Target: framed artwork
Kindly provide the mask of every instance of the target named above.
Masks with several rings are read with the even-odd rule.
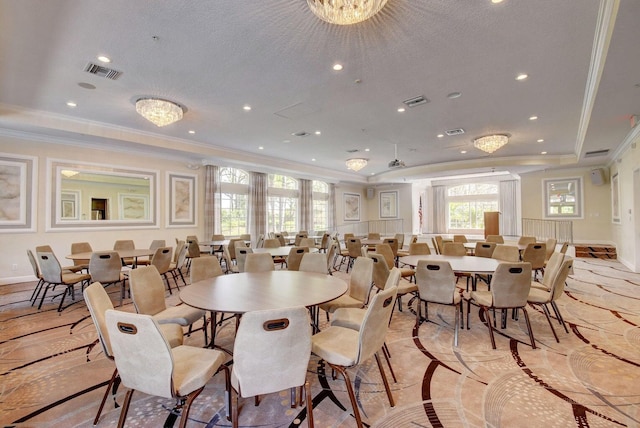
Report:
[[[36,211],[37,177],[37,158],[28,156],[18,156],[10,154],[0,153],[0,188],[0,231],[5,232],[15,232],[36,231],[35,215]]]
[[[344,221],[360,221],[360,194],[350,193],[343,193],[343,199]]]
[[[548,219],[579,219],[583,218],[583,189],[581,176],[574,178],[563,178],[543,180],[543,193],[544,201],[543,205],[544,209],[543,218]]]
[[[168,173],[169,205],[168,227],[191,226],[195,226],[197,222],[196,215],[196,176],[189,174]]]
[[[381,191],[379,194],[379,201],[380,205],[379,210],[379,214],[380,218],[398,218],[398,191]]]
[[[119,218],[125,220],[146,220],[149,215],[149,199],[147,195],[129,194],[124,194],[118,194],[119,206]]]
[[[80,192],[72,190],[62,190],[60,196],[61,205],[60,210],[60,220],[79,220],[80,202]]]
[[[619,185],[619,181],[618,172],[612,176],[611,181],[611,186],[612,208],[612,223],[621,223],[620,214],[620,202]]]

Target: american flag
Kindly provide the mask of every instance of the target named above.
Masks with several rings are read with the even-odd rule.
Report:
[[[420,232],[422,232],[423,220],[422,201],[422,197],[420,195],[419,202],[418,214],[419,220],[419,228]]]

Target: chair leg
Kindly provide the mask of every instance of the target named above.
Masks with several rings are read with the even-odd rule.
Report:
[[[124,424],[131,400],[134,391],[133,389],[129,389],[126,394],[122,407],[118,423],[118,428],[120,428],[124,427]]]
[[[30,300],[32,303],[32,307],[33,305],[37,299],[40,292],[45,281],[43,279],[39,279],[39,280],[31,295]]]
[[[333,370],[340,372],[345,381],[346,388],[349,395],[350,400],[352,407],[353,412],[356,420],[356,424],[358,428],[363,428],[363,426],[361,417],[356,400],[354,390],[347,372],[345,368],[341,366],[329,364]]]
[[[203,324],[204,342],[204,347],[207,347],[209,343],[208,339],[207,324],[207,320],[206,311],[205,314],[203,317]],[[211,321],[214,322],[214,320]]]
[[[49,283],[47,283],[39,303],[38,310],[40,310],[42,306],[47,293],[47,292],[51,286],[51,284]],[[54,287],[55,289],[55,286]]]
[[[390,404],[391,408],[395,406],[394,400],[391,392],[387,378],[380,360],[378,353],[376,352],[374,355],[380,372]]]
[[[108,396],[111,388],[114,382],[118,375],[118,373],[117,368],[115,368],[113,373],[105,391],[104,395],[101,402],[97,413],[93,422],[93,426],[97,425],[100,417]]]
[[[383,345],[383,354],[385,358],[391,374],[393,379],[394,383],[397,383],[397,379],[396,377],[390,361],[390,355],[386,342]]]
[[[490,338],[492,344],[492,348],[496,350],[495,337],[494,339],[493,328],[494,328],[491,323],[491,319],[490,312],[487,307],[481,306],[481,307],[485,314],[485,321],[489,330]]]
[[[568,333],[568,330],[565,322],[554,300],[553,302],[552,300],[551,305],[553,310],[556,315],[558,321],[564,328],[566,333]]]
[[[458,347],[458,339],[460,323],[462,322],[459,318],[460,307],[457,305],[455,305],[455,314],[454,335],[454,346]]]
[[[534,337],[529,318],[527,310],[523,307],[522,309],[525,316],[526,323],[531,343],[532,349],[536,349],[535,341]]]
[[[234,395],[233,391],[230,391],[231,402],[232,412],[232,427],[234,428],[238,428],[239,406],[239,394],[237,391]]]
[[[306,403],[307,413],[308,427],[310,428],[314,428],[313,409],[312,397],[311,392],[310,384],[308,380],[306,380],[304,386],[304,388],[306,396]]]
[[[189,413],[191,405],[197,396],[204,390],[204,386],[194,391],[187,396],[186,402],[183,408],[180,421],[179,428],[185,428],[187,423]]]
[[[559,339],[552,324],[549,311],[545,303],[544,305],[541,305],[550,327],[552,331],[557,343],[559,343]]]

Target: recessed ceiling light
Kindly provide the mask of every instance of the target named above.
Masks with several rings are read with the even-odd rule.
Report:
[[[85,89],[96,89],[96,86],[89,83],[83,82],[79,82],[78,85],[79,86]]]
[[[524,73],[520,73],[522,74],[518,74],[515,79],[519,81],[520,81],[524,80],[528,78],[528,75]]]
[[[321,131],[315,131],[315,135],[321,135]]]
[[[263,146],[259,146],[258,148],[259,150],[263,150],[265,148]]]
[[[491,3],[496,4],[498,4],[502,2],[504,0],[491,0]]]
[[[371,150],[369,148],[364,148],[366,149],[363,151],[368,152]]]
[[[111,61],[112,60],[108,57],[104,56],[98,56],[97,59],[102,62],[105,63],[110,63]]]
[[[536,116],[533,116],[529,117],[529,120],[536,120],[539,118]]]
[[[548,153],[546,151],[542,151],[541,154],[544,155]]]
[[[343,68],[343,66],[341,64],[337,63],[333,65],[333,70],[337,71],[341,71]]]
[[[464,154],[468,153],[467,152],[466,150],[463,150],[459,153]]]
[[[451,99],[455,99],[460,97],[463,94],[460,92],[452,92],[447,95],[447,98]]]
[[[76,103],[72,101],[69,101],[65,104],[69,107],[73,108],[77,106],[77,104]]]
[[[314,162],[317,160],[314,158],[311,159],[313,163]]]
[[[405,112],[405,108],[401,107],[396,110],[400,113]]]
[[[251,110],[251,106],[249,105],[244,105],[243,108],[245,111],[249,111]]]
[[[189,130],[188,133],[191,134],[195,134],[195,131],[193,130]]]
[[[537,142],[540,143],[544,142],[544,139],[538,139]]]
[[[439,134],[438,133],[437,138],[443,138],[444,136],[444,134]]]
[[[376,174],[372,172],[369,174],[372,175],[372,176]]]

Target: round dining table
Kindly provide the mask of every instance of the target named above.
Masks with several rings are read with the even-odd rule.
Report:
[[[344,280],[330,275],[308,272],[281,270],[276,271],[243,273],[223,275],[196,282],[182,289],[180,293],[180,300],[191,307],[213,312],[211,329],[212,341],[211,346],[214,345],[216,322],[215,314],[222,313],[242,314],[246,312],[262,310],[275,309],[303,306],[310,308],[312,312],[312,320],[316,320],[315,312],[318,305],[334,299],[347,292],[348,286]]]
[[[473,274],[477,273],[486,274],[493,274],[501,261],[491,258],[471,256],[457,256],[435,255],[411,255],[405,256],[399,258],[399,262],[411,266],[415,268],[420,260],[447,261],[449,262],[453,271],[457,273],[464,273]],[[476,282],[475,275],[471,275],[472,289],[476,291]]]

